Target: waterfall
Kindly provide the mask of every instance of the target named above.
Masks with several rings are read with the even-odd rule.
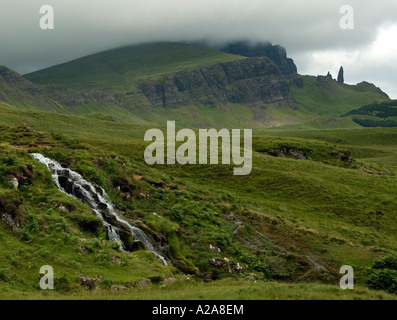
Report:
[[[109,240],[119,243],[122,249],[126,249],[120,237],[120,228],[111,223],[115,220],[121,225],[130,231],[134,238],[134,242],[141,241],[149,251],[150,251],[165,265],[167,265],[167,260],[165,256],[157,245],[146,233],[136,226],[121,218],[115,210],[106,193],[103,189],[87,181],[78,173],[67,168],[63,168],[59,163],[38,153],[33,153],[32,156],[35,160],[45,165],[50,170],[54,182],[57,188],[64,193],[70,196],[81,200],[88,205],[103,222]]]

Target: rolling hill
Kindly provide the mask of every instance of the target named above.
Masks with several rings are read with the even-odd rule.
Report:
[[[72,89],[79,90],[93,89],[97,90],[122,92],[129,91],[133,88],[133,84],[140,80],[157,80],[163,77],[185,69],[190,69],[213,63],[235,61],[244,57],[225,53],[205,47],[195,46],[180,43],[160,42],[129,46],[119,48],[94,54],[55,66],[24,75],[25,78],[35,83],[44,85],[55,84],[62,84]]]
[[[298,295],[304,298],[375,298],[394,299],[393,295],[365,289],[364,285],[379,289],[374,285],[379,269],[369,270],[375,262],[396,254],[395,192],[397,168],[395,164],[397,133],[396,128],[298,131],[255,130],[253,142],[254,155],[252,175],[244,177],[232,176],[232,166],[149,166],[142,160],[146,144],[142,137],[149,126],[116,122],[103,119],[20,109],[0,103],[0,134],[2,138],[0,161],[0,281],[1,292],[5,297],[66,298],[73,296],[98,298],[125,297],[180,298],[190,289],[189,297],[211,298],[222,291],[225,298],[253,298],[249,290],[260,291],[258,298],[270,298],[274,289],[279,298],[292,298]],[[48,170],[32,159],[28,152],[39,152],[82,174],[86,179],[104,188],[115,207],[126,220],[139,222],[166,249],[173,265],[163,266],[146,250],[123,252],[108,240],[92,211],[81,201],[70,198],[55,188]],[[355,268],[356,290],[342,293],[336,287],[340,265],[350,264]],[[38,287],[39,266],[49,264],[56,268],[55,291],[44,294]],[[91,292],[80,285],[82,277],[95,279],[98,289]],[[19,177],[20,185],[15,190],[9,181],[12,176]],[[123,287],[122,292],[116,293],[113,286]]]
[[[301,76],[297,74],[292,60],[286,58],[285,50],[280,47],[267,46],[252,52],[240,51],[248,57],[222,52],[202,46],[177,43],[162,42],[129,46],[102,52],[22,76],[2,66],[0,76],[0,99],[17,107],[93,117],[107,118],[122,122],[164,124],[166,120],[173,119],[185,126],[200,127],[280,127],[293,129],[306,128],[353,128],[359,125],[343,115],[366,104],[389,101],[387,95],[373,85],[365,82],[354,86],[339,83],[331,78],[323,76]],[[256,51],[260,53],[269,49],[271,54],[255,57]]]

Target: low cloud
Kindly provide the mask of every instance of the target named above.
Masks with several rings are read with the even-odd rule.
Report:
[[[379,48],[387,47],[390,52],[395,52],[395,47],[388,48],[389,43],[395,43],[397,19],[397,0],[385,0],[381,2],[354,0],[348,1],[354,10],[355,23],[354,30],[342,30],[339,25],[340,16],[339,9],[346,1],[305,0],[301,1],[287,0],[280,1],[272,0],[123,0],[106,1],[92,0],[53,0],[45,3],[41,0],[1,0],[0,5],[0,63],[23,73],[70,60],[91,53],[127,44],[161,40],[176,41],[205,39],[217,42],[222,42],[241,38],[262,41],[268,40],[286,47],[289,55],[296,61],[299,71],[305,73],[326,73],[344,65],[347,81],[358,81],[365,80],[375,82],[397,98],[397,80],[392,79],[397,63],[397,55],[384,53]],[[51,4],[55,11],[55,30],[45,31],[39,28],[39,8],[45,4]]]

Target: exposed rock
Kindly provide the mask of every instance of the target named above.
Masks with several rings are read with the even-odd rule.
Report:
[[[59,213],[64,214],[70,213],[69,212],[69,211],[65,206],[61,205],[58,207],[58,209]]]
[[[15,190],[17,190],[19,186],[19,184],[18,179],[14,177],[11,181],[12,184]]]
[[[297,73],[297,68],[293,60],[287,57],[286,49],[281,46],[277,45],[273,45],[269,42],[259,42],[255,44],[251,44],[246,41],[238,41],[236,42],[229,43],[220,50],[228,53],[240,55],[247,57],[266,57],[272,60],[278,67],[283,74],[287,77],[289,77]]]
[[[18,207],[20,205],[17,203],[12,203],[2,198],[0,198],[0,219],[2,220],[10,227],[15,231],[20,230],[22,225],[25,220],[25,216],[21,213]]]
[[[210,282],[214,280],[214,279],[212,274],[207,272],[202,272],[200,275],[204,282]]]
[[[300,77],[295,77],[292,81],[292,85],[296,86],[297,87],[302,89],[303,87],[304,89],[304,80]]]
[[[148,199],[149,198],[149,194],[139,193],[139,196],[143,199]]]
[[[134,281],[128,281],[125,283],[125,287],[130,288],[135,288],[136,286],[136,282]]]
[[[97,288],[97,281],[99,281],[95,278],[91,278],[83,276],[81,278],[81,284],[85,289],[89,290],[93,290]]]
[[[17,190],[19,186],[19,184],[18,180],[15,176],[10,174],[11,175],[7,175],[6,179],[9,183],[13,185],[14,189]]]
[[[340,83],[344,83],[344,70],[342,66],[341,66],[338,74],[337,81]]]
[[[141,241],[137,240],[133,242],[131,249],[131,251],[147,250],[146,249],[145,244]]]
[[[178,72],[159,81],[154,81],[142,82],[139,87],[142,92],[154,107],[175,107],[196,104],[211,105],[219,103],[237,103],[246,104],[261,103],[265,105],[275,105],[281,108],[296,108],[296,102],[289,89],[287,81],[275,64],[269,58],[264,57],[260,58],[249,58],[237,61],[207,65],[187,71]]]
[[[138,287],[141,288],[147,288],[150,282],[150,280],[145,278],[141,279],[138,283]]]
[[[88,248],[85,246],[81,246],[83,247],[80,247],[79,251],[83,254],[87,254],[88,252]]]
[[[117,292],[122,291],[128,290],[128,288],[124,286],[114,285],[112,286],[111,287],[111,291]]]
[[[282,146],[274,150],[270,150],[266,152],[263,152],[263,154],[270,155],[276,157],[290,157],[297,160],[307,160],[307,154],[313,152],[310,150],[304,150],[296,148],[290,147],[286,147]]]
[[[223,263],[224,262],[220,259],[210,259],[209,262],[209,264],[215,267],[222,267]]]
[[[219,247],[217,246],[215,246],[211,244],[209,246],[210,250],[213,250],[219,253],[221,253],[221,251]]]
[[[321,88],[328,90],[332,89],[331,88],[332,79],[326,76],[322,76],[318,75],[316,79],[316,85]]]
[[[115,256],[113,256],[112,259],[113,262],[119,265],[122,265],[122,261],[119,257]]]

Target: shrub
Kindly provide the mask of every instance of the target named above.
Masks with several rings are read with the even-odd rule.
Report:
[[[397,271],[388,269],[372,269],[366,281],[367,286],[372,289],[379,290],[384,290],[390,293],[397,294]]]
[[[386,269],[397,270],[397,259],[391,256],[384,259],[385,260],[376,261],[374,264],[373,268],[376,269]]]
[[[390,293],[397,294],[397,259],[393,257],[387,257],[387,258],[375,262],[373,267],[367,271],[367,276],[366,283],[369,288],[379,290],[384,290]]]

